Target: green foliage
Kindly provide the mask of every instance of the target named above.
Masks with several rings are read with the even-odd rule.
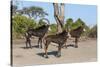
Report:
[[[73,19],[72,18],[68,18],[70,19],[67,19],[65,26],[65,30],[66,28],[67,30],[71,29],[73,23]]]
[[[92,38],[97,38],[97,25],[96,25],[92,27],[89,32],[88,36]]]
[[[68,18],[66,22],[68,23],[66,24],[67,26],[72,25],[73,21],[72,17],[71,19],[70,17],[69,20]]]
[[[29,28],[34,28],[36,24],[34,20],[31,19],[24,16],[19,15],[15,15],[12,19],[12,29],[13,33],[20,34],[26,33],[24,32]]]
[[[43,8],[36,6],[32,6],[30,7],[24,7],[21,11],[20,9],[19,13],[24,14],[25,14],[31,18],[37,19],[35,18],[39,17],[45,17],[43,16],[48,15],[44,10]]]
[[[43,8],[37,6],[25,7],[23,9],[19,10],[18,9],[17,5],[11,5],[12,17],[12,31],[13,37],[17,38],[15,37],[20,38],[23,34],[24,33],[25,33],[28,28],[36,28],[40,26],[45,24],[45,22],[41,21],[37,24],[35,21],[35,18],[36,20],[38,16],[38,19],[45,16],[46,15],[48,15],[44,10]]]
[[[79,17],[79,19],[75,21],[72,25],[71,29],[75,29],[80,26],[85,26],[85,24]]]
[[[74,19],[71,18],[67,19],[65,26],[67,29],[68,30],[72,29],[70,30],[75,29],[80,26],[85,26],[85,23],[80,19],[81,18],[77,19],[74,23],[73,20]]]
[[[40,18],[38,25],[39,26],[45,25],[47,23],[41,19]]]
[[[57,25],[56,24],[52,24],[50,25],[51,33],[56,33],[57,31]]]

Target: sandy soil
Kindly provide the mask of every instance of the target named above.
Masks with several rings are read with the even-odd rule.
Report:
[[[12,56],[13,60],[13,64],[14,66],[18,66],[18,67],[20,66],[27,65],[31,66],[29,65],[38,65],[47,64],[51,64],[66,63],[75,63],[79,62],[77,63],[82,62],[93,62],[97,60],[97,41],[94,39],[89,40],[85,41],[81,41],[79,42],[79,46],[78,48],[70,47],[66,48],[62,48],[61,54],[63,55],[59,58],[58,58],[55,56],[57,52],[57,44],[52,43],[52,44],[49,45],[48,54],[49,58],[47,59],[43,57],[44,51],[44,49],[39,49],[37,46],[37,39],[33,39],[35,40],[32,40],[32,44],[33,48],[31,49],[26,49],[24,48],[25,46],[24,40],[19,40],[13,41],[13,58]],[[68,40],[67,45],[69,44],[73,44],[75,43],[71,40]]]

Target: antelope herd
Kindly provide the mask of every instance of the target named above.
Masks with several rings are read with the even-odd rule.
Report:
[[[53,35],[49,35],[45,36],[47,33],[49,29],[49,25],[50,26],[49,24],[50,24],[49,21],[46,19],[42,19],[45,20],[49,23],[48,24],[43,25],[35,29],[30,28],[26,31],[25,35],[26,41],[26,47],[27,49],[29,44],[30,48],[32,48],[31,43],[31,39],[29,39],[33,36],[35,36],[39,38],[38,40],[38,44],[39,48],[42,48],[42,43],[44,43],[44,47],[45,53],[44,57],[47,58],[48,58],[47,52],[48,46],[49,46],[51,42],[58,44],[58,50],[57,57],[60,57],[61,55],[61,49],[64,44],[66,44],[67,40],[69,37],[68,33],[69,33],[71,37],[75,38],[75,46],[74,44],[75,48],[78,48],[78,39],[79,39],[81,35],[84,30],[84,27],[82,26],[80,26],[76,29],[72,30],[69,32],[68,32],[65,30],[64,30],[60,33],[55,34]]]

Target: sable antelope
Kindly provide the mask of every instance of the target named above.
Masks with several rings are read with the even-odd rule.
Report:
[[[25,35],[26,39],[26,49],[29,43],[30,47],[32,47],[31,44],[31,38],[30,40],[31,36],[35,36],[39,38],[38,40],[38,44],[39,48],[42,48],[42,40],[45,35],[48,31],[49,25],[50,24],[48,19],[44,18],[40,20],[44,21],[43,20],[47,21],[48,24],[43,25],[35,29],[30,28],[26,31]]]
[[[75,29],[70,31],[71,38],[72,37],[76,38],[75,39],[75,48],[78,48],[78,40],[83,32],[85,31],[84,26],[79,26],[79,27]]]
[[[64,29],[64,31],[55,35],[49,35],[44,38],[44,43],[45,49],[44,47],[45,52],[45,56],[44,54],[45,58],[48,58],[47,51],[48,47],[51,42],[58,44],[58,52],[57,57],[60,57],[61,55],[61,49],[63,45],[67,40],[68,36],[68,31],[67,33]]]

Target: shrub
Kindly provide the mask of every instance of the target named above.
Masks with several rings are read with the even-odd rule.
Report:
[[[34,28],[36,26],[36,22],[33,19],[27,18],[26,16],[22,16],[22,15],[16,15],[12,18],[12,33],[13,33],[13,36],[17,37],[18,36],[18,37],[24,34],[26,30],[29,28]],[[15,35],[14,33],[16,33]],[[19,36],[18,35],[19,35]]]

